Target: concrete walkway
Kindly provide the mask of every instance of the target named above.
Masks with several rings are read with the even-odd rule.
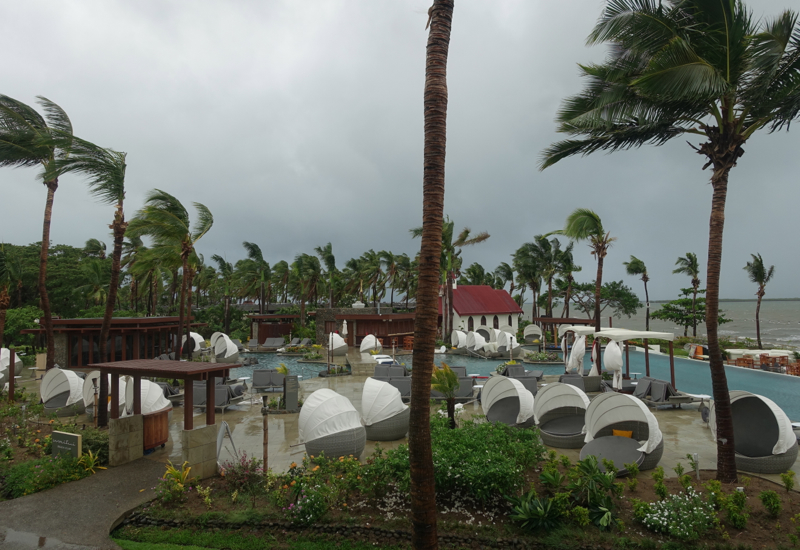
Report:
[[[0,549],[23,550],[40,548],[64,550],[95,549],[119,549],[110,539],[109,534],[124,514],[154,497],[153,487],[165,471],[164,463],[144,458],[122,466],[102,471],[81,480],[63,484],[52,489],[24,497],[0,503]]]

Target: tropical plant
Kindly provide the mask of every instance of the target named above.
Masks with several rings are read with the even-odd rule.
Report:
[[[646,325],[645,330],[649,332],[650,308],[649,295],[647,287],[647,283],[649,282],[649,278],[646,267],[643,261],[632,255],[629,262],[623,262],[623,265],[625,265],[627,274],[635,276],[640,275],[644,285],[646,301],[645,299],[646,311]]]
[[[724,214],[729,174],[744,153],[744,144],[758,129],[787,130],[800,111],[800,44],[796,14],[788,10],[775,18],[754,20],[743,2],[734,0],[671,0],[664,2],[633,0],[610,0],[589,38],[590,45],[605,42],[611,44],[610,56],[602,63],[581,67],[591,81],[583,93],[568,100],[559,112],[560,131],[579,137],[553,144],[544,154],[542,169],[572,155],[637,147],[647,143],[659,145],[686,133],[700,137],[704,142],[694,150],[708,159],[705,167],[713,166],[711,177],[713,193],[709,234],[707,282],[707,331],[714,398],[718,425],[718,479],[729,483],[736,480],[733,429],[727,383],[720,349],[717,323]]]
[[[684,274],[690,277],[693,291],[692,304],[692,315],[694,316],[696,309],[697,296],[701,282],[699,277],[700,269],[699,263],[696,254],[688,252],[685,257],[679,257],[676,262],[677,268],[673,270],[673,274]],[[697,322],[695,321],[692,326],[693,330],[692,336],[696,338],[696,334]]]
[[[601,310],[600,306],[603,264],[611,243],[617,239],[610,236],[610,233],[605,231],[599,216],[590,209],[578,208],[567,217],[564,229],[553,232],[555,234],[560,234],[577,241],[588,240],[591,253],[597,260],[597,275],[595,283],[595,306],[594,310],[595,330],[600,331],[600,318]]]
[[[219,281],[221,282],[224,301],[223,332],[230,335],[230,321],[231,297],[233,292],[234,276],[234,272],[232,264],[219,255],[215,254],[211,259],[217,263],[217,271],[220,276]]]
[[[756,315],[755,317],[758,348],[763,349],[760,332],[760,308],[763,297],[765,294],[765,285],[772,279],[775,269],[774,264],[767,269],[760,254],[751,254],[752,260],[747,262],[743,269],[747,272],[750,281],[758,285],[758,289],[756,293],[757,299]]]
[[[259,305],[259,314],[265,314],[264,303],[266,297],[267,303],[267,309],[271,296],[271,284],[272,274],[269,263],[264,260],[262,252],[260,248],[257,244],[246,241],[242,243],[246,251],[250,262],[247,263],[241,275],[245,283],[245,288],[258,289]]]
[[[434,359],[434,350],[438,312],[438,294],[442,248],[443,210],[444,203],[447,88],[446,69],[454,4],[454,0],[435,0],[429,11],[430,30],[426,48],[426,74],[424,92],[424,120],[423,210],[415,323],[412,366],[413,370],[409,430],[409,462],[411,489],[412,545],[416,548],[437,548],[438,542],[436,517],[437,513],[431,439],[429,395]]]
[[[334,278],[338,272],[335,261],[335,257],[332,250],[332,245],[329,241],[324,247],[316,247],[314,250],[324,265],[328,276],[329,296],[329,308],[335,308],[334,293]]]
[[[455,395],[459,387],[459,382],[457,374],[444,362],[441,367],[434,366],[434,371],[432,374],[432,380],[431,389],[443,394],[446,401],[449,424],[451,429],[456,429],[455,410]]]
[[[50,243],[50,229],[54,196],[58,186],[58,179],[45,179],[44,174],[51,173],[50,167],[57,159],[68,157],[72,141],[72,125],[67,115],[61,107],[42,96],[38,96],[38,102],[45,112],[43,117],[36,110],[19,101],[4,95],[0,95],[0,167],[24,167],[41,165],[43,169],[40,175],[47,190],[47,194],[40,254],[38,286],[47,346],[46,368],[50,369],[54,367],[55,349],[51,307],[46,282],[48,255]]]

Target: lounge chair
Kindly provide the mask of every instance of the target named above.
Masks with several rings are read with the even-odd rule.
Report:
[[[404,438],[408,432],[410,413],[409,407],[403,403],[399,390],[387,382],[380,381],[373,378],[367,378],[364,385],[362,396],[362,402],[363,416],[367,439],[375,441],[391,441]]]
[[[501,376],[493,376],[487,381],[481,393],[481,403],[482,409],[488,421],[493,422],[501,422],[509,425],[523,428],[533,426],[535,422],[533,410],[534,398],[531,392],[526,389],[519,380]]]
[[[398,389],[403,399],[410,399],[411,395],[411,377],[403,377],[401,378],[391,378],[388,380],[389,384]]]
[[[697,400],[697,399],[687,394],[679,392],[668,382],[648,377],[645,377],[638,380],[633,393],[633,396],[640,399],[647,404],[652,406],[667,405],[672,405],[673,408],[682,404],[690,403]]]
[[[299,346],[308,346],[312,344],[312,340],[309,338],[303,338],[300,342]]]
[[[214,388],[215,392],[214,405],[215,410],[219,410],[223,411],[230,406],[234,405],[242,401],[244,397],[244,385],[231,386],[226,384],[215,384]],[[205,409],[208,405],[206,401],[206,383],[203,381],[195,381],[193,391],[193,406],[197,408]]]
[[[258,346],[258,340],[255,338],[251,338],[248,342],[247,346],[250,351],[254,351],[257,350]]]
[[[760,474],[776,474],[785,472],[793,466],[798,456],[798,444],[790,421],[784,411],[771,400],[763,396],[743,391],[730,391],[730,398],[734,432],[735,460],[737,469]],[[715,403],[710,407],[709,425],[716,441]]]
[[[288,345],[292,346],[296,346],[300,345],[301,339],[302,338],[295,338],[291,340],[291,341]]]
[[[304,442],[307,455],[316,456],[323,453],[328,458],[336,458],[351,455],[358,458],[362,453],[366,442],[366,431],[361,422],[361,416],[347,398],[329,389],[319,389],[308,396],[300,413],[298,424],[300,439]]]
[[[254,369],[252,375],[252,390],[257,393],[283,392],[283,388],[285,377],[285,375],[274,370],[270,369]]]
[[[579,374],[564,374],[559,377],[559,382],[572,385],[578,388],[583,392],[585,392],[586,388],[584,379],[585,377]]]
[[[581,460],[592,454],[597,457],[600,469],[603,470],[602,459],[611,459],[618,469],[618,475],[626,475],[627,472],[622,465],[626,463],[636,463],[642,471],[655,468],[663,455],[663,437],[655,417],[640,400],[630,395],[613,392],[602,394],[594,398],[587,408],[585,419],[585,444],[580,453]]]
[[[165,382],[157,382],[158,386],[162,389],[163,396],[168,400],[174,405],[182,402],[185,392],[179,387],[175,387]]]
[[[517,379],[529,377],[533,377],[537,380],[541,380],[544,374],[544,370],[533,370],[529,371],[524,368],[524,366],[518,365],[506,365],[506,366],[501,373],[501,375]]]
[[[576,386],[562,383],[551,383],[544,387],[534,402],[534,416],[543,443],[548,446],[558,448],[581,448],[584,444],[584,436],[585,414],[590,402],[588,396]]]

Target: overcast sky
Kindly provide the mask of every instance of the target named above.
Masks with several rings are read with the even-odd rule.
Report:
[[[126,211],[131,218],[149,189],[160,187],[185,203],[202,202],[215,214],[214,227],[198,246],[207,259],[217,252],[233,262],[245,256],[241,241],[256,241],[272,263],[332,242],[338,265],[370,248],[414,255],[420,246],[407,230],[421,225],[423,149],[423,91],[428,1],[144,1],[84,1],[0,0],[0,29],[5,51],[0,92],[30,104],[41,94],[65,108],[79,137],[128,153]],[[652,299],[672,299],[690,278],[671,274],[677,256],[694,251],[702,261],[704,285],[711,193],[702,159],[680,138],[662,147],[567,159],[541,173],[537,168],[542,149],[562,138],[555,131],[554,115],[562,99],[581,90],[577,64],[602,60],[605,50],[584,43],[605,2],[599,0],[459,2],[455,6],[448,66],[449,97],[445,211],[458,226],[491,233],[490,241],[464,250],[465,267],[475,261],[492,270],[533,236],[561,228],[573,208],[593,208],[616,240],[607,257],[604,280],[623,279],[643,296],[640,281],[625,275],[623,264],[633,253],[648,265]],[[742,268],[755,252],[777,268],[766,297],[800,297],[800,257],[796,249],[800,130],[791,131],[751,138],[729,181],[721,286],[722,297],[751,298],[755,291]],[[39,241],[46,193],[32,169],[0,169],[0,241],[23,244]],[[52,242],[80,246],[92,236],[107,242],[113,208],[92,201],[80,176],[62,178],[53,209]],[[596,265],[584,243],[575,245],[580,280],[594,280]],[[777,15],[790,0],[750,1],[757,17]]]

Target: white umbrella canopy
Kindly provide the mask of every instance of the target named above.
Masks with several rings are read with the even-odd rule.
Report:
[[[344,337],[346,337],[348,333],[348,329],[347,320],[344,320],[342,324],[342,328],[341,333]]]
[[[648,439],[638,450],[647,453],[652,452],[662,440],[662,434],[655,418],[642,401],[628,394],[610,392],[601,394],[592,400],[587,409],[585,427],[586,433],[585,442],[589,443],[602,428],[624,421],[639,421],[648,423],[649,435]]]
[[[613,372],[613,385],[614,389],[620,389],[622,384],[622,367],[623,365],[622,350],[615,340],[610,340],[606,346],[605,352],[603,354],[603,363],[606,369],[607,370]]]
[[[65,392],[69,392],[68,398],[64,406],[69,406],[82,401],[83,397],[83,380],[74,372],[67,370],[63,370],[57,367],[48,370],[42,379],[40,387],[40,394],[42,402],[46,403],[54,397]]]
[[[361,426],[361,418],[358,412],[347,398],[329,389],[319,389],[312,393],[305,401],[301,410],[298,423],[300,440],[306,442]]]
[[[786,414],[775,402],[768,398],[763,396],[745,391],[738,390],[734,390],[730,392],[730,401],[732,406],[737,401],[748,398],[753,398],[761,400],[769,409],[773,414],[778,425],[778,438],[773,449],[773,454],[780,454],[784,453],[793,445],[797,438],[793,431],[792,423]],[[715,403],[711,403],[708,424],[716,441],[716,431],[717,427],[716,420]]]
[[[205,339],[199,334],[195,332],[190,332],[190,336],[194,343],[194,347],[192,349],[193,353],[199,352],[205,345]],[[184,333],[182,340],[182,352],[186,353],[188,349],[186,342],[187,338]]]
[[[598,364],[599,366],[598,355],[597,351],[599,344],[599,340],[595,340],[592,344],[591,349],[591,356],[590,354],[592,364],[589,375],[592,376],[597,376],[600,374]]]
[[[94,385],[96,382],[99,397],[100,375],[100,371],[91,371],[83,381],[82,392],[82,396],[85,407],[94,407]],[[126,388],[129,377],[123,375],[120,379],[118,394],[121,408],[125,402]],[[109,391],[111,387],[111,376],[107,374],[107,380]],[[110,411],[110,396],[109,394],[108,408]]]
[[[522,385],[518,380],[502,376],[493,376],[486,383],[481,393],[481,404],[484,414],[488,414],[489,410],[494,403],[502,399],[510,397],[519,397],[520,408],[517,419],[518,424],[525,423],[534,413],[534,399],[533,394]]]
[[[567,407],[573,407],[587,409],[590,403],[588,396],[579,388],[573,385],[556,382],[544,386],[537,394],[534,404],[534,417],[537,424],[539,423],[539,418],[549,412],[558,408]]]
[[[586,339],[584,335],[580,335],[573,344],[567,367],[567,372],[577,372],[583,375],[583,361],[585,353],[585,343]]]
[[[368,352],[372,350],[382,351],[382,346],[379,340],[372,334],[367,334],[361,342],[360,349],[361,352]]]
[[[214,345],[214,352],[217,362],[226,363],[234,363],[238,361],[239,357],[238,347],[233,343],[227,335],[220,333],[220,336],[218,336]]]
[[[454,330],[451,334],[451,343],[453,347],[458,348],[462,348],[466,347],[467,334],[462,331]]]
[[[141,410],[142,414],[148,414],[166,408],[172,408],[172,403],[164,396],[163,389],[157,384],[148,380],[143,379],[141,382],[140,396],[141,400]],[[129,416],[133,414],[134,384],[130,380],[126,387],[125,396],[126,412]]]
[[[10,349],[6,348],[0,348],[0,370],[7,370],[10,362]],[[24,367],[23,362],[19,355],[15,355],[15,376],[21,375]]]
[[[369,377],[365,382],[362,395],[362,408],[364,421],[365,425],[369,426],[398,414],[409,407],[402,402],[400,391],[389,383]]]
[[[519,346],[514,335],[508,332],[503,332],[499,333],[497,341],[497,346],[499,351],[509,351],[515,349]]]

